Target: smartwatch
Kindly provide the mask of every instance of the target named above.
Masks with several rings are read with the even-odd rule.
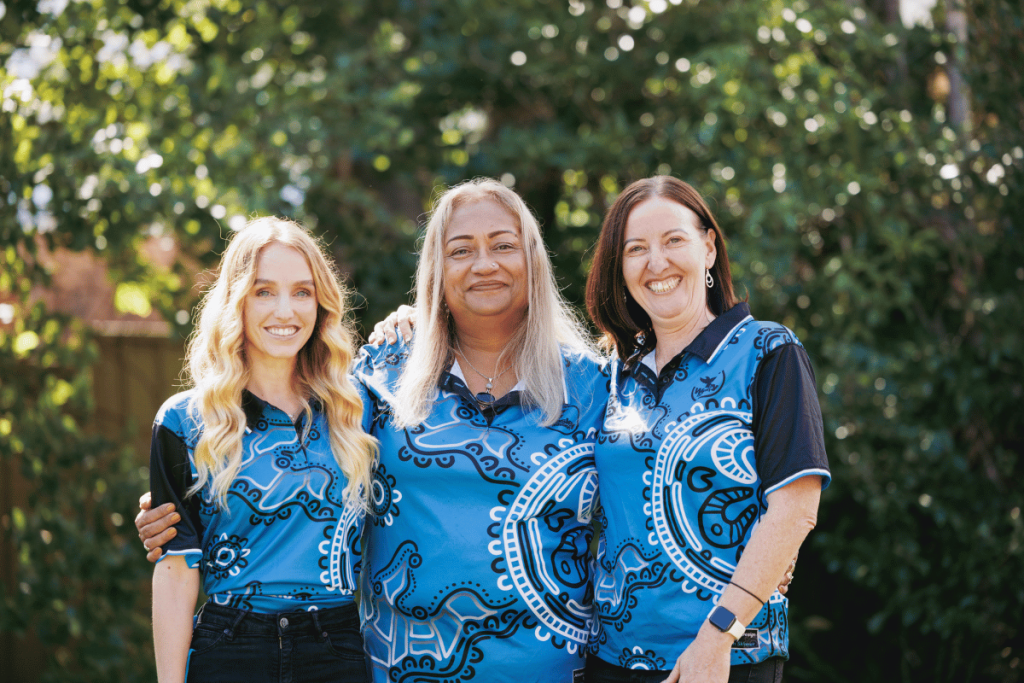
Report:
[[[708,617],[708,621],[719,630],[732,636],[734,640],[737,640],[745,634],[745,626],[737,620],[734,614],[722,606],[716,606],[711,612]]]

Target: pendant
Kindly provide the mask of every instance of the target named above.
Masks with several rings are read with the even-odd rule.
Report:
[[[485,391],[485,392],[476,393],[475,397],[477,401],[483,404],[491,404],[495,401],[495,397],[490,393]]]

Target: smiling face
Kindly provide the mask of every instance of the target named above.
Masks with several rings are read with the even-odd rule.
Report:
[[[680,328],[707,314],[705,271],[714,264],[716,253],[713,230],[702,231],[698,216],[685,205],[661,197],[654,197],[638,204],[630,213],[626,222],[623,249],[623,275],[628,291],[650,317],[655,331]]]
[[[517,219],[500,205],[490,199],[481,199],[457,207],[453,212],[445,233],[443,246],[444,260],[443,272],[445,301],[457,325],[479,324],[482,318],[500,318],[516,325],[525,315],[528,305],[527,282],[527,262]]]
[[[311,337],[315,329],[318,307],[313,275],[305,256],[294,248],[278,243],[272,243],[262,249],[257,259],[255,284],[246,296],[244,307],[245,349],[250,365],[275,363],[283,361],[294,362],[299,351]]]

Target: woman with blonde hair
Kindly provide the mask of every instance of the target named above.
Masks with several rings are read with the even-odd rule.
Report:
[[[363,681],[365,670],[353,597],[356,555],[375,452],[374,440],[363,430],[363,400],[347,373],[353,357],[353,334],[346,321],[345,295],[329,262],[313,238],[297,224],[280,218],[256,218],[232,238],[214,285],[203,298],[199,323],[187,349],[186,368],[192,388],[167,400],[154,421],[151,455],[151,483],[154,505],[172,503],[181,513],[153,577],[153,623],[159,681]],[[200,580],[207,600],[192,624]]]

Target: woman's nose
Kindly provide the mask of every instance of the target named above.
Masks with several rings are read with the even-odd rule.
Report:
[[[647,266],[649,271],[654,272],[660,272],[666,267],[668,262],[662,250],[658,247],[652,247],[648,254],[648,262]]]
[[[481,252],[475,259],[473,265],[473,270],[477,272],[490,272],[497,269],[497,263],[491,254],[487,252]]]
[[[290,298],[287,294],[283,294],[278,297],[275,312],[278,317],[284,319],[290,318],[292,313],[292,307]]]

